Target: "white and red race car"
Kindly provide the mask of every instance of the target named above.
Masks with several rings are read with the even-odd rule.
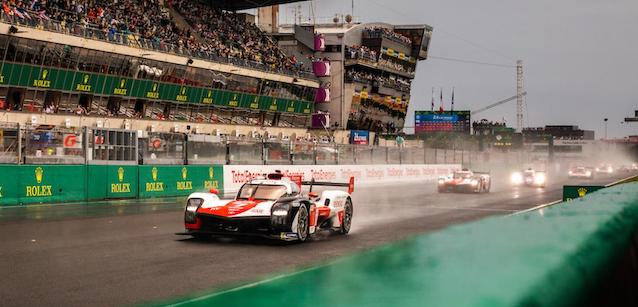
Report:
[[[462,170],[454,172],[448,176],[439,178],[438,183],[438,193],[451,192],[469,192],[480,193],[484,192],[489,193],[491,186],[491,177],[489,173],[479,172],[474,172],[467,169],[462,169]]]
[[[234,200],[220,200],[216,192],[206,193],[193,193],[188,197],[184,217],[186,231],[178,234],[199,237],[214,235],[244,235],[261,236],[288,241],[306,241],[315,233],[321,230],[332,230],[342,234],[347,234],[352,226],[353,206],[351,195],[354,189],[354,177],[347,183],[315,182],[302,182],[300,177],[289,179],[278,172],[269,175],[265,178],[252,179],[241,187]],[[313,186],[347,187],[349,191],[333,190],[325,190],[319,195],[312,191]],[[311,186],[308,195],[304,196],[300,190],[303,185]]]

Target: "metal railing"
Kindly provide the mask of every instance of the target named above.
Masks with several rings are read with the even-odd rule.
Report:
[[[305,141],[250,139],[198,134],[143,132],[122,129],[100,128],[89,128],[77,129],[45,126],[21,128],[17,126],[5,125],[0,127],[0,164],[118,164],[174,165],[191,164],[197,165],[208,164],[251,165],[334,165],[397,164],[462,164],[468,167],[482,159],[482,153],[473,150],[447,149],[423,147],[386,147],[313,142]]]

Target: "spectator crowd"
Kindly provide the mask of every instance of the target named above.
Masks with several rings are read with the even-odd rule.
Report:
[[[370,38],[385,37],[394,41],[408,45],[411,45],[412,41],[407,37],[403,35],[393,31],[387,28],[381,27],[366,27],[364,30],[364,36]]]
[[[353,69],[349,69],[346,73],[346,80],[359,82],[366,83],[370,83],[374,86],[383,86],[396,89],[397,90],[409,93],[411,85],[411,81],[412,80],[393,76],[385,77],[380,75]]]
[[[99,32],[101,37],[112,38],[117,35],[126,39],[144,38],[156,47],[166,46],[180,50],[215,55],[219,57],[262,64],[275,71],[285,69],[297,72],[301,66],[293,57],[287,57],[273,40],[265,34],[253,23],[241,19],[242,15],[223,11],[198,0],[167,0],[168,7],[163,6],[163,0],[33,0],[26,1],[2,0],[3,17],[13,21],[55,21],[59,29],[68,31],[78,25]],[[188,27],[184,29],[177,26],[169,9],[171,6],[184,17],[186,21],[199,36],[194,35]]]

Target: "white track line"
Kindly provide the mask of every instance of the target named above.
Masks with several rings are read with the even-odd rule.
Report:
[[[505,209],[497,209],[487,208],[467,207],[451,207],[431,206],[427,207],[430,208],[436,209],[451,210],[462,210],[479,211],[483,211],[504,212],[515,212],[515,210]]]
[[[543,208],[552,206],[562,202],[562,199],[560,199],[558,200],[544,204],[539,205],[531,208],[519,211],[517,211],[509,215],[515,215],[519,214],[533,211],[538,210]]]

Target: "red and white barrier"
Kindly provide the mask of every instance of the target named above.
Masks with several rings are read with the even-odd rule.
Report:
[[[313,178],[318,181],[324,181],[347,182],[350,177],[355,177],[355,186],[362,186],[380,184],[392,184],[404,182],[412,182],[436,180],[438,177],[446,175],[462,167],[458,164],[416,164],[414,165],[224,165],[224,192],[233,192],[238,190],[242,184],[254,177],[261,176],[279,170],[283,172],[285,176],[303,176],[303,180],[310,180]]]

